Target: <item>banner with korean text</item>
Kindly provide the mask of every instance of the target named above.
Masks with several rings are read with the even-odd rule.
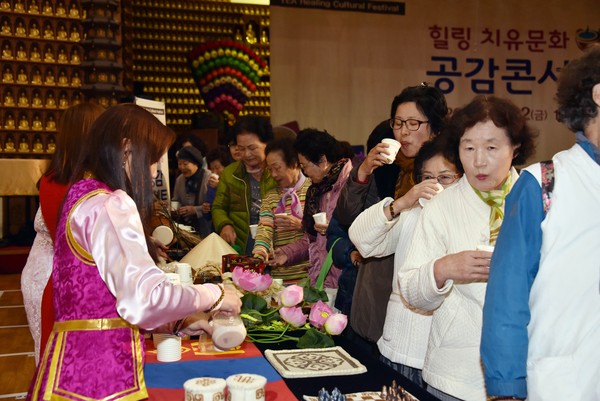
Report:
[[[479,93],[511,98],[540,133],[535,161],[548,158],[558,151],[573,145],[574,135],[555,119],[555,103],[556,81],[562,67],[571,59],[581,54],[584,48],[600,41],[600,7],[597,0],[566,1],[528,0],[460,0],[448,1],[426,0],[405,0],[404,15],[312,10],[304,8],[271,6],[271,98],[273,122],[297,120],[302,127],[316,127],[326,129],[337,137],[355,144],[365,143],[368,135],[379,122],[389,117],[391,101],[404,87],[426,82],[435,85],[443,91],[451,108],[461,107]]]

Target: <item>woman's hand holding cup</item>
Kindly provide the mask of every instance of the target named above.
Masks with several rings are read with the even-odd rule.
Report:
[[[372,174],[375,169],[381,166],[389,163],[389,157],[391,157],[393,152],[392,151],[389,144],[381,142],[371,149],[367,155],[365,159],[361,164],[357,172],[357,179],[362,182],[362,181],[366,181],[368,177]],[[395,159],[395,153],[394,156]]]

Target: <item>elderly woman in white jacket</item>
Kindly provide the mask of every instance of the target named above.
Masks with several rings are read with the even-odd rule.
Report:
[[[456,165],[457,155],[448,145],[447,136],[443,134],[422,146],[414,161],[415,184],[411,203],[404,211],[399,199],[395,200],[389,197],[367,209],[358,216],[350,228],[349,233],[351,239],[363,257],[383,257],[395,253],[394,262],[394,277],[397,277],[406,255],[422,207],[433,195],[456,182],[461,175]],[[418,310],[410,306],[401,298],[398,281],[394,280],[387,307],[383,334],[377,343],[383,361],[403,375],[416,383],[421,384],[421,371],[424,362],[431,322],[431,312]],[[394,210],[395,218],[390,214],[390,204]]]
[[[455,139],[464,175],[457,183],[431,200],[419,217],[410,248],[400,272],[400,292],[412,307],[433,311],[432,323],[423,370],[423,379],[427,384],[427,390],[442,400],[484,401],[486,396],[479,350],[482,325],[482,310],[490,264],[491,252],[477,249],[480,245],[493,246],[502,222],[505,198],[518,177],[513,165],[523,163],[534,151],[533,132],[528,126],[519,108],[510,101],[491,96],[478,96],[466,106],[455,111],[448,127],[451,137]]]

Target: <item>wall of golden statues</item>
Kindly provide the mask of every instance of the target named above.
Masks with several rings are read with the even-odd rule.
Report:
[[[212,40],[233,39],[250,47],[268,63],[270,55],[269,36],[270,15],[268,6],[243,5],[217,1],[176,0],[0,0],[0,158],[31,158],[50,157],[55,147],[57,123],[63,110],[86,99],[107,106],[137,95],[165,102],[167,109],[167,124],[177,131],[185,131],[191,123],[191,114],[207,110],[191,73],[187,54],[200,44]],[[240,114],[253,113],[270,116],[270,91],[269,74],[265,74],[257,85],[257,89]]]

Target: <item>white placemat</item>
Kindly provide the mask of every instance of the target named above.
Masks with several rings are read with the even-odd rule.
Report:
[[[352,357],[342,348],[338,346],[329,348],[297,349],[291,350],[265,350],[265,356],[270,363],[279,373],[282,377],[289,378],[319,377],[361,374],[367,371],[366,367],[357,360]]]

